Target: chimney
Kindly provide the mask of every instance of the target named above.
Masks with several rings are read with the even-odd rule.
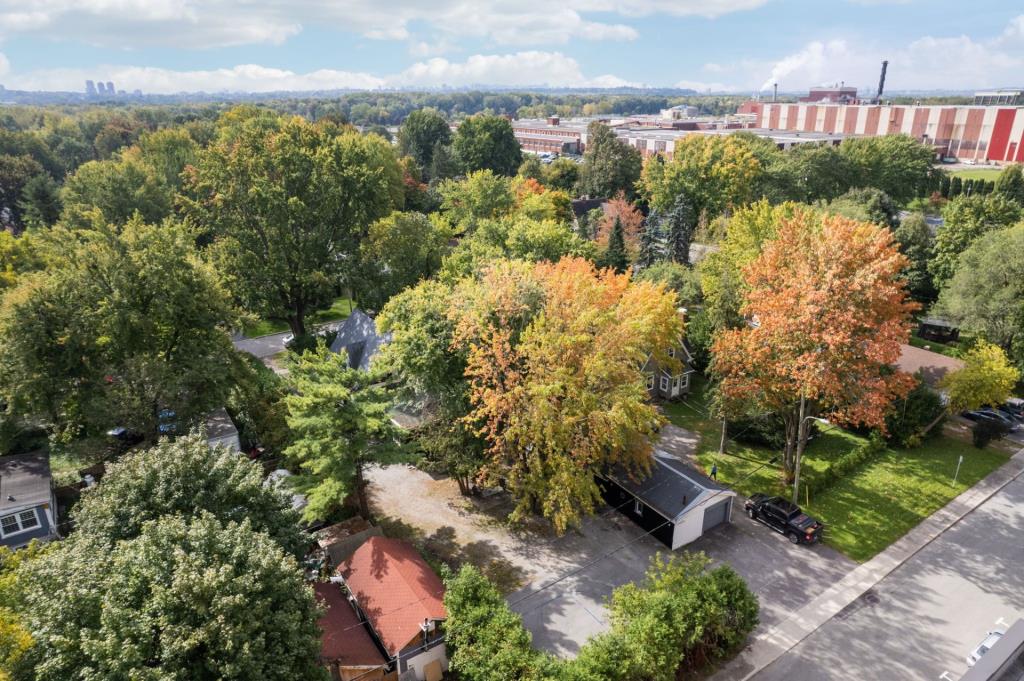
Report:
[[[560,120],[559,116],[552,116],[550,117],[549,117],[547,122],[551,126],[559,126],[560,122]]]
[[[777,102],[778,87],[778,83],[777,82],[773,84],[773,97],[772,102],[775,103]]]
[[[882,61],[880,78],[876,98],[876,103],[880,104],[884,88],[888,63],[887,59]]]

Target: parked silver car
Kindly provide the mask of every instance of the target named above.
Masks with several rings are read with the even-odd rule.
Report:
[[[989,651],[999,640],[1005,632],[997,630],[988,632],[986,638],[973,650],[966,656],[966,662],[969,667],[973,667],[985,653]]]

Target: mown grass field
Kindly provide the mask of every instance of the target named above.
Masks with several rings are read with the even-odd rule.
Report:
[[[998,168],[970,168],[968,169],[959,169],[950,171],[949,175],[959,177],[963,180],[970,179],[981,179],[994,181],[1002,170]]]
[[[801,491],[800,501],[805,510],[826,524],[826,542],[858,562],[868,560],[898,539],[924,519],[1004,463],[1010,455],[992,447],[979,451],[969,443],[940,433],[929,439],[920,447],[910,450],[889,448],[816,497]],[[781,464],[762,466],[771,458],[782,454],[766,448],[730,440],[725,456],[717,455],[721,423],[707,416],[704,398],[705,380],[699,377],[693,382],[694,390],[686,401],[666,405],[666,415],[674,424],[702,435],[697,457],[707,471],[717,462],[719,480],[747,496],[755,492],[767,492],[789,497],[792,489],[782,484]],[[823,426],[820,433],[808,444],[802,464],[802,478],[811,479],[833,460],[867,440],[863,436],[833,426]],[[953,481],[959,456],[964,457],[957,480]]]

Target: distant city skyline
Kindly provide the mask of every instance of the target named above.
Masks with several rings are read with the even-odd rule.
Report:
[[[876,87],[880,60],[890,60],[887,90],[963,90],[1024,85],[1024,11],[1003,0],[741,0],[565,0],[559,4],[534,0],[438,0],[429,4],[416,0],[306,0],[287,4],[269,0],[123,0],[114,4],[103,0],[40,0],[29,7],[21,0],[0,0],[0,80],[8,89],[84,91],[86,81],[115,82],[120,89],[150,93],[490,86],[503,87],[674,87],[746,93],[769,90],[776,81],[782,91],[797,92],[818,84],[845,82],[866,93]]]

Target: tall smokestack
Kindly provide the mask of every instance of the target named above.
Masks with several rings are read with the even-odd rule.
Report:
[[[778,88],[778,84],[777,82],[773,84],[773,97],[772,102],[775,103],[777,102]]]
[[[883,60],[882,63],[880,78],[876,98],[876,102],[881,104],[881,100],[884,88],[885,81],[888,63],[888,60]]]

